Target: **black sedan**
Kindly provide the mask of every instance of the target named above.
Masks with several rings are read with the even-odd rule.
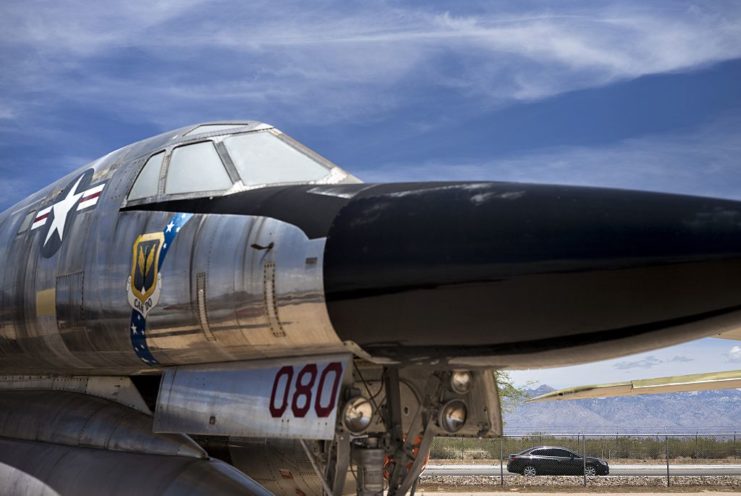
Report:
[[[580,475],[584,474],[588,476],[609,475],[609,467],[606,461],[593,457],[587,457],[585,461],[580,455],[561,447],[541,446],[527,449],[519,453],[509,455],[507,466],[509,472],[522,474],[527,476],[542,475]]]

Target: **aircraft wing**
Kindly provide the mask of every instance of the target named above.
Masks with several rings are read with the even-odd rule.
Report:
[[[727,331],[716,336],[714,336],[718,338],[732,340],[741,341],[741,328],[735,328],[735,329],[728,331]]]
[[[408,494],[416,484],[436,436],[482,438],[502,435],[498,386],[491,369],[545,368],[616,358],[710,336],[741,340],[741,226],[725,214],[741,210],[741,202],[672,194],[572,186],[495,182],[364,183],[268,124],[252,121],[217,121],[170,131],[124,147],[75,170],[0,215],[0,495],[43,484],[43,494],[159,494],[285,496],[321,494]],[[578,388],[551,398],[601,396],[741,386],[741,375],[724,373]]]
[[[595,385],[580,386],[553,391],[533,398],[529,401],[569,400],[578,399],[626,396],[706,390],[741,388],[741,370],[684,375]]]

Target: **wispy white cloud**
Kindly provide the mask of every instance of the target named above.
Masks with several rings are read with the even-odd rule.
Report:
[[[615,369],[626,370],[637,368],[642,368],[646,369],[655,367],[664,362],[652,355],[646,357],[639,360],[627,361],[623,361],[615,363],[614,365]]]
[[[685,363],[689,362],[694,361],[694,359],[687,356],[681,355],[677,355],[667,361],[671,362],[680,363]]]
[[[144,1],[112,2],[67,1],[62,3],[32,1],[3,3],[0,9],[0,129],[12,141],[44,140],[47,145],[71,150],[83,138],[65,122],[71,109],[91,109],[126,122],[144,123],[162,130],[198,121],[223,118],[261,118],[299,125],[387,121],[394,112],[440,91],[467,102],[473,112],[655,73],[686,70],[741,55],[741,7],[731,3],[651,3],[627,2],[570,4],[557,12],[545,7],[521,7],[519,3],[450,10],[379,1],[349,5],[338,2],[285,2],[278,8],[271,2]],[[727,178],[739,174],[731,165],[738,155],[741,141],[726,128],[702,134],[641,138],[599,147],[557,147],[499,159],[495,162],[433,163],[401,168],[397,163],[359,173],[368,180],[435,179],[498,179],[663,189],[667,172],[671,174],[680,191],[730,195]],[[419,123],[419,132],[447,125],[461,116],[428,115],[409,119]],[[698,181],[698,173],[675,165],[692,161],[704,164],[708,173]],[[73,153],[86,153],[82,142]]]
[[[737,159],[741,154],[741,122],[738,117],[726,117],[693,129],[667,134],[642,136],[602,145],[586,146],[559,146],[540,149],[527,153],[467,163],[447,162],[429,162],[412,165],[392,163],[364,170],[354,170],[355,174],[369,182],[437,180],[469,180],[473,179],[599,186],[733,198],[741,198],[737,185],[741,183],[741,168]]]
[[[741,346],[733,346],[728,353],[728,357],[729,361],[741,363]]]
[[[518,384],[525,384],[529,381],[535,381],[558,388],[588,384],[595,384],[699,373],[720,372],[726,370],[734,370],[738,368],[738,363],[727,360],[729,350],[726,340],[707,338],[653,351],[620,358],[580,365],[547,369],[536,369],[511,372],[512,379]]]
[[[14,118],[16,114],[12,107],[8,104],[6,104],[0,103],[0,119],[10,119]]]
[[[28,190],[32,183],[28,178],[20,177],[4,177],[2,181],[0,181],[0,197],[6,200],[8,205],[11,205],[22,199],[25,195],[18,193]]]
[[[205,0],[131,0],[124,2],[93,2],[75,0],[63,3],[40,1],[14,2],[4,5],[0,25],[3,29],[2,42],[13,45],[29,45],[40,51],[59,54],[67,54],[69,58],[103,52],[115,46],[134,45],[144,46],[157,37],[156,29],[171,20],[189,13],[197,13],[200,6],[205,9]]]
[[[269,2],[137,1],[126,2],[19,2],[5,5],[0,20],[0,44],[6,47],[0,84],[5,94],[32,89],[43,99],[73,99],[83,102],[109,101],[169,126],[172,113],[202,115],[208,107],[221,110],[241,104],[250,115],[278,113],[302,120],[344,120],[373,117],[403,103],[415,81],[442,88],[452,88],[487,105],[534,99],[644,75],[685,69],[741,56],[741,8],[734,4],[654,4],[647,6],[634,2],[590,3],[569,7],[556,14],[546,8],[494,7],[471,14],[454,13],[429,7],[406,7],[381,1],[348,7],[339,3],[283,3],[279,9]],[[135,50],[151,58],[151,68],[109,71],[99,61],[120,50]],[[13,49],[32,56],[13,57]]]

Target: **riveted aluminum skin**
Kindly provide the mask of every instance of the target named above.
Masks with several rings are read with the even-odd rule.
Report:
[[[155,432],[166,433],[186,432],[199,435],[332,440],[335,434],[341,385],[350,385],[352,356],[348,354],[315,356],[292,359],[255,360],[222,364],[171,367],[165,370],[156,409],[153,427]]]
[[[132,247],[140,234],[163,232],[174,213],[168,212],[119,210],[145,159],[163,146],[171,146],[178,131],[117,151],[69,175],[0,216],[0,245],[0,256],[6,261],[0,274],[0,373],[133,374],[154,369],[140,360],[133,349],[130,329],[132,309],[127,299],[127,281],[132,271]],[[257,216],[196,214],[181,228],[158,272],[161,277],[160,300],[147,317],[147,345],[160,366],[343,351],[343,345],[331,327],[324,302],[322,273],[324,238],[309,239],[299,227],[275,219]],[[52,205],[56,194],[87,169],[94,168],[93,182],[105,185],[95,208],[77,212],[69,217],[59,252],[48,258],[39,256],[44,234],[38,229],[17,233],[26,214]]]
[[[31,376],[17,375],[15,376],[0,376],[0,391],[46,390],[63,391],[100,398],[120,404],[150,416],[152,412],[131,379],[125,376],[61,376],[55,375]]]
[[[152,434],[152,417],[114,402],[82,394],[62,391],[40,391],[0,391],[0,437],[72,446],[96,448],[106,450],[201,458],[206,458],[206,453],[194,441],[182,434]]]
[[[0,373],[130,375],[166,366],[342,352],[345,348],[379,363],[441,363],[453,368],[500,367],[540,367],[581,363],[653,349],[731,330],[741,323],[741,203],[728,200],[571,186],[483,183],[346,184],[355,180],[327,164],[327,181],[247,187],[239,180],[222,192],[165,193],[165,156],[154,196],[127,203],[125,198],[142,166],[154,153],[217,137],[211,134],[184,136],[182,129],[126,147],[74,172],[0,216]],[[100,198],[66,217],[63,242],[45,247],[44,214],[65,215],[66,200],[83,178],[86,188],[99,188]],[[136,240],[156,245],[176,218],[183,223],[176,237],[167,237],[167,250],[148,283],[133,288],[146,263],[133,257]],[[130,307],[138,303],[128,293],[141,292],[147,334]],[[245,131],[278,133],[253,123]]]
[[[173,496],[186,494],[192,496],[209,496],[217,494],[224,496],[251,495],[270,496],[270,492],[236,469],[218,460],[207,460],[182,457],[120,452],[7,439],[0,439],[0,494],[7,496],[25,496],[32,494],[46,496],[97,496],[101,495],[116,496]]]

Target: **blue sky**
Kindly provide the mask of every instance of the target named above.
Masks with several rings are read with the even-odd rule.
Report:
[[[375,2],[230,2],[191,0],[104,2],[5,0],[0,8],[0,208],[7,207],[65,173],[116,148],[162,131],[205,120],[256,118],[275,125],[366,181],[487,179],[598,185],[741,198],[741,3],[732,1],[660,2],[527,1]],[[675,352],[693,361],[672,361],[672,356],[653,353],[648,367],[619,367],[618,362],[592,367],[594,381],[648,372],[652,375],[739,367],[729,341],[707,340]],[[584,381],[578,370],[554,385],[568,385]]]

